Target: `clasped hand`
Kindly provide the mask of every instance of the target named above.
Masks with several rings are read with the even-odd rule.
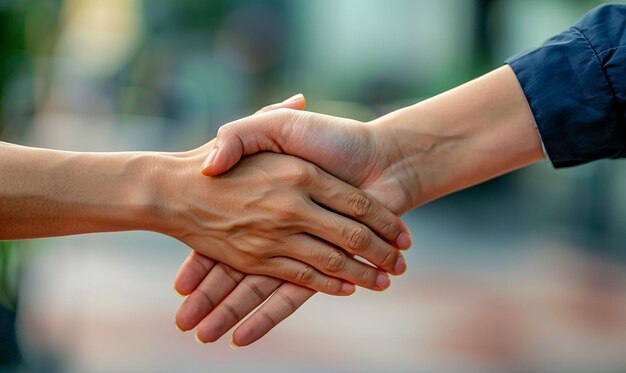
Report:
[[[404,270],[403,259],[398,249],[391,244],[406,229],[398,217],[358,189],[335,178],[312,164],[291,156],[263,153],[242,160],[238,166],[221,176],[210,178],[200,176],[198,168],[200,162],[194,162],[198,177],[188,181],[176,198],[179,205],[176,210],[181,211],[180,226],[169,233],[198,252],[247,273],[268,275],[332,295],[347,295],[354,292],[354,285],[382,291],[390,285],[386,272],[399,274]],[[168,170],[169,177],[181,179],[191,171],[179,166]],[[360,256],[384,271],[379,270],[352,257]]]
[[[195,250],[181,267],[176,282],[177,292],[188,296],[177,314],[176,325],[183,331],[197,327],[196,336],[202,343],[215,341],[262,303],[270,299],[235,331],[233,341],[238,345],[246,345],[258,339],[299,307],[318,290],[335,295],[348,295],[355,291],[353,284],[381,291],[390,285],[388,274],[354,259],[353,254],[362,257],[386,272],[400,275],[407,267],[398,249],[407,249],[411,244],[408,230],[396,215],[403,207],[395,207],[393,213],[370,196],[369,192],[387,199],[388,205],[404,206],[397,197],[397,182],[387,177],[376,167],[366,167],[371,160],[369,139],[362,124],[346,120],[345,126],[335,126],[336,130],[363,136],[343,145],[340,140],[349,137],[322,130],[319,137],[307,145],[300,139],[289,139],[304,152],[310,149],[315,162],[368,192],[364,192],[339,180],[312,164],[291,156],[264,153],[243,159],[235,168],[221,176],[212,178],[221,208],[211,207],[221,217],[218,226],[210,225],[214,217],[200,213],[196,220],[200,229],[196,234],[180,239]],[[264,150],[263,146],[272,146],[272,141],[265,145],[225,138],[227,126],[218,133],[225,150],[237,159],[227,166],[232,166],[242,155]],[[291,116],[293,111],[276,110],[264,116],[255,116],[256,120],[277,124]],[[217,145],[214,141],[196,151],[213,159]],[[358,142],[362,149],[347,153],[344,147]],[[216,237],[209,250],[205,250],[207,234]],[[251,117],[236,125],[239,131],[245,131]],[[302,99],[290,102],[293,108],[304,108]],[[266,112],[281,106],[276,104],[261,111]],[[310,117],[320,122],[331,117]],[[303,126],[314,126],[314,120],[308,120]]]

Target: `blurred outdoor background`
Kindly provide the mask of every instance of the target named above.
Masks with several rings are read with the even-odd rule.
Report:
[[[191,333],[180,334],[172,323],[181,299],[173,293],[173,275],[190,250],[171,238],[143,232],[92,235],[0,244],[0,371],[91,372],[423,372],[626,372],[626,161],[604,161],[556,172],[547,162],[439,200],[404,216],[414,235],[414,248],[408,253],[409,271],[382,294],[361,290],[348,299],[317,295],[256,345],[235,351],[228,349],[229,335],[214,344],[198,346]],[[447,90],[501,65],[504,59],[567,28],[600,1],[546,0],[229,0],[145,1],[135,0],[0,0],[0,140],[67,150],[187,150],[211,139],[220,125],[302,91],[312,111],[367,120]]]

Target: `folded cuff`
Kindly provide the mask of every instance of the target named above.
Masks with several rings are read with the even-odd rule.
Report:
[[[546,41],[540,48],[516,55],[506,61],[514,71],[523,89],[532,111],[546,151],[554,167],[567,167],[602,158],[619,156],[623,149],[620,120],[615,113],[613,94],[597,55],[583,34],[574,27]]]

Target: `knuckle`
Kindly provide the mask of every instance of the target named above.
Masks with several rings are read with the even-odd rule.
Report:
[[[292,109],[283,107],[279,107],[281,108],[276,108],[273,112],[276,116],[279,119],[285,122],[288,122],[294,119],[294,114],[295,116],[296,111]]]
[[[229,266],[222,263],[220,263],[220,265],[226,276],[227,277],[232,280],[233,283],[238,284],[242,279],[244,275],[242,273],[235,269]]]
[[[290,173],[290,179],[294,185],[301,186],[308,185],[310,181],[312,176],[310,167],[307,167],[302,164],[298,164],[297,166],[293,167]]]
[[[259,258],[250,253],[246,253],[239,257],[240,264],[240,268],[246,268],[246,270],[254,271],[259,269],[261,265]],[[236,276],[233,275],[233,269],[225,265],[221,265],[226,273],[234,280],[236,280]]]
[[[346,262],[346,256],[336,251],[335,251],[331,253],[326,257],[325,268],[330,272],[339,272],[345,268]]]
[[[271,110],[271,114],[269,120],[269,127],[275,137],[279,140],[287,140],[290,136],[290,129],[297,120],[298,111],[288,108],[284,108],[282,107]]]
[[[240,314],[240,313],[236,306],[231,304],[226,301],[219,306],[223,306],[224,311],[223,311],[225,316],[229,319],[233,320],[237,322],[243,318]]]
[[[350,250],[357,252],[362,251],[368,246],[369,242],[369,235],[367,230],[362,226],[357,225],[351,227],[347,229],[346,237],[348,246]]]
[[[304,264],[298,271],[295,275],[295,279],[298,283],[307,285],[312,283],[315,274],[313,268],[309,266],[305,265]]]
[[[390,250],[385,256],[382,261],[381,264],[382,268],[393,270],[394,267],[398,257],[398,254],[396,250]]]
[[[278,212],[278,217],[281,222],[286,223],[291,223],[300,218],[300,211],[298,207],[291,203],[286,203]]]
[[[279,108],[271,112],[276,113],[275,118],[272,124],[273,132],[278,141],[284,144],[292,141],[294,136],[298,137],[303,132],[296,129],[307,125],[310,121],[312,114],[309,112],[302,111],[289,108]]]
[[[258,299],[260,301],[264,301],[267,297],[267,295],[261,289],[258,284],[253,281],[242,281],[241,284],[245,284],[246,285],[248,289],[250,294],[254,294]]]
[[[306,117],[308,116],[309,112],[297,110],[291,108],[283,107],[279,107],[271,112],[276,113],[276,117],[280,122],[284,123],[288,123],[294,125],[298,125],[299,122],[306,121]]]
[[[217,133],[217,137],[222,137],[226,136],[229,132],[230,131],[229,126],[227,123],[226,125],[224,125],[219,128],[218,129]]]
[[[304,163],[303,164],[303,168],[304,167],[307,173],[309,178],[317,178],[320,174],[320,170],[316,165],[311,163],[306,162]]]
[[[275,294],[286,307],[290,314],[298,309],[299,305],[292,297],[282,292],[278,291]]]
[[[326,290],[328,293],[335,294],[339,294],[341,289],[341,282],[331,278],[327,278],[326,281]]]
[[[262,113],[270,111],[275,108],[275,104],[270,104],[272,105],[267,105],[261,108],[257,113]]]
[[[400,233],[400,227],[398,223],[393,219],[388,219],[386,218],[382,224],[380,228],[381,233],[386,237],[390,238],[388,239],[393,239],[397,238]]]
[[[373,286],[374,283],[375,285],[376,280],[377,272],[371,268],[367,267],[366,267],[362,270],[360,278],[361,280],[361,284],[363,284],[367,286]]]
[[[366,215],[370,212],[372,204],[370,198],[361,192],[356,191],[349,194],[348,199],[348,203],[356,217],[362,217]]]
[[[276,318],[265,309],[263,308],[262,308],[257,311],[259,315],[265,322],[269,327],[269,330],[277,325],[278,325],[279,321],[275,319]]]

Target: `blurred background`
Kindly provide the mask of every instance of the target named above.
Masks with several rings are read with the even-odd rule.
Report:
[[[318,295],[256,345],[235,351],[228,349],[229,335],[212,345],[197,345],[191,333],[180,334],[172,322],[181,299],[172,291],[174,273],[190,250],[171,238],[143,232],[92,235],[0,244],[0,371],[89,372],[323,372],[626,372],[626,161],[603,161],[557,172],[546,162],[428,204],[404,216],[414,235],[414,248],[408,253],[409,271],[382,294],[362,290],[344,299]],[[220,125],[302,91],[308,98],[309,110],[367,121],[451,88],[501,65],[508,56],[540,44],[544,39],[567,28],[600,1],[546,0],[229,0],[148,1],[134,0],[0,0],[0,140],[67,150],[186,150],[211,140]]]

